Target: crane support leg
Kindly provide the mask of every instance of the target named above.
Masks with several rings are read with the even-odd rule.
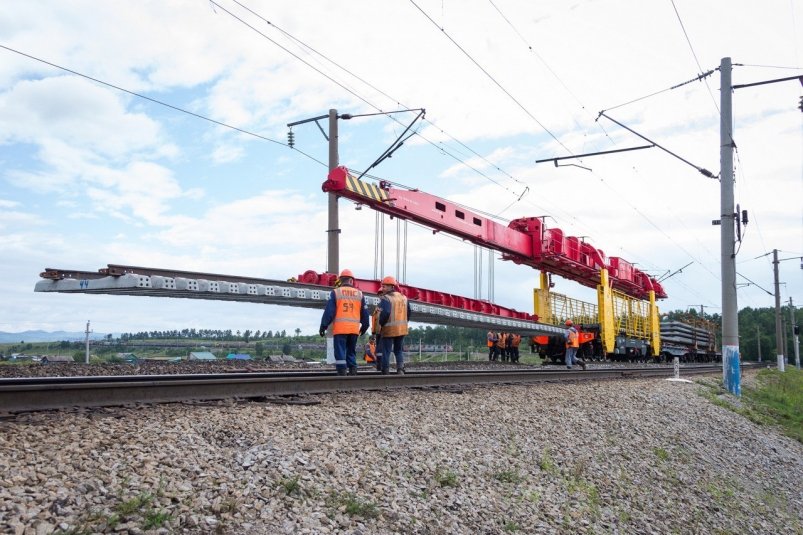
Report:
[[[649,291],[649,329],[652,352],[654,357],[659,357],[661,345],[660,328],[660,318],[658,306],[657,307],[654,291]]]
[[[534,314],[541,323],[552,323],[552,309],[550,301],[550,293],[548,275],[545,271],[541,271],[540,276],[540,288],[535,288],[533,297],[534,299]]]
[[[600,330],[600,337],[605,354],[613,353],[615,345],[616,330],[615,332],[613,293],[609,282],[607,269],[600,269],[600,283],[597,287],[598,299],[598,310]]]

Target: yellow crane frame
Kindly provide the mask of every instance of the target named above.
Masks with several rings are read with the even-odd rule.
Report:
[[[608,277],[608,271],[604,268],[600,272],[600,283],[597,287],[597,304],[584,302],[550,291],[548,274],[542,271],[540,275],[540,287],[534,289],[534,312],[539,318],[540,322],[561,326],[567,318],[579,324],[596,323],[600,325],[600,337],[605,353],[613,352],[617,334],[648,341],[655,356],[660,352],[660,330],[659,311],[656,303],[654,290],[649,292],[649,300],[639,300],[612,289]]]

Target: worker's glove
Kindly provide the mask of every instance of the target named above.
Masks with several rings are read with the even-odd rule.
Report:
[[[319,330],[319,334],[321,337],[325,337],[326,333],[326,328],[322,327]]]

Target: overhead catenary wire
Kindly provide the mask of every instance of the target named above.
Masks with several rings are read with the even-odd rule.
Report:
[[[231,130],[272,143],[290,148],[311,160],[327,168],[328,164],[301,150],[282,142],[257,133],[216,120],[180,107],[142,94],[102,80],[23,52],[4,45],[0,44],[1,48],[58,69],[102,85],[177,111]]]
[[[296,37],[262,15],[237,0],[232,1],[282,34],[286,37],[305,49],[310,51],[336,67],[340,69],[388,99],[409,110],[413,109],[402,102],[376,86],[308,44]],[[516,183],[524,185],[524,183],[497,165],[439,126],[429,118],[422,118],[422,120],[483,161],[491,167],[509,178]],[[445,149],[441,147],[442,142],[434,142],[419,132],[415,134],[428,143],[434,146],[444,154],[454,159],[459,163],[467,167],[476,173],[504,188],[502,184],[492,179],[482,172]],[[375,109],[380,109],[365,99],[361,100]],[[515,195],[519,195],[515,192],[511,191]]]
[[[718,68],[706,71],[693,78],[658,91],[653,92],[610,107],[604,108],[600,113],[609,111],[629,105],[640,101],[645,100],[663,93],[671,91],[679,88],[694,82],[703,80],[718,70]]]
[[[691,52],[700,72],[703,73],[703,69],[698,58],[690,39],[674,0],[670,0],[675,13]],[[703,79],[718,115],[721,113],[718,105],[711,89],[708,84],[707,80]]]
[[[512,193],[518,197],[518,200],[522,200],[523,193],[521,194],[517,194],[513,192],[508,188],[480,171],[469,164],[465,162],[464,162],[452,154],[444,149],[443,148],[443,147],[432,142],[422,135],[421,137],[434,146],[439,149],[442,153],[447,155],[453,158],[460,163],[468,167],[487,179],[488,180],[498,185],[509,192]],[[628,203],[640,216],[646,220],[653,226],[663,233],[665,235],[674,243],[677,245],[679,245],[673,240],[653,222],[642,212],[637,209],[632,204]],[[285,34],[296,42],[301,43],[307,48],[314,51],[315,50],[310,47],[307,46],[309,45],[304,44],[299,40],[294,37],[291,36],[282,30],[278,30]],[[257,14],[251,10],[248,10],[273,27],[278,29],[278,28],[275,24],[271,23],[266,19],[260,15]],[[544,208],[540,207],[536,204],[526,199],[523,201],[534,206],[540,210],[544,210]],[[579,217],[578,219],[575,215],[569,214],[567,213],[569,221],[570,220],[579,221]],[[465,147],[473,153],[478,154],[458,140],[457,141],[458,143]],[[387,98],[391,98],[391,100],[396,100],[397,103],[403,106],[403,104],[399,103],[398,100],[394,99],[385,93],[383,93]],[[362,101],[367,103],[373,107],[377,109],[379,109],[379,108],[367,102],[367,99],[361,98]],[[677,86],[673,86],[673,88],[682,86],[686,83],[691,83],[689,82],[685,82],[682,84],[678,84]],[[506,173],[504,173],[508,176],[512,178],[517,182],[522,183],[510,175]],[[510,209],[508,208],[514,204],[515,204],[515,202],[510,205],[503,210],[505,210]],[[690,254],[685,249],[681,248],[686,254]],[[501,171],[501,169],[497,166],[493,166],[497,169]],[[237,2],[237,0],[232,0],[238,3],[238,5],[242,5],[241,3]],[[488,160],[483,157],[481,158],[485,161],[488,162]],[[249,27],[253,29],[253,27],[247,24],[245,24]],[[601,176],[599,180],[605,181]],[[242,20],[236,17],[234,17],[238,19],[236,20]],[[327,58],[326,59],[331,62],[332,61]],[[337,64],[333,62],[332,63],[337,66]],[[272,42],[275,42],[270,39],[268,39]],[[263,33],[261,32],[257,32],[261,34]],[[351,72],[347,70],[346,70],[346,72]],[[371,85],[371,87],[376,87],[372,85]],[[560,143],[560,141],[556,139],[559,143]],[[444,134],[446,133],[441,130]],[[321,54],[317,52],[316,50],[316,53]],[[714,274],[711,271],[712,275]],[[298,57],[296,56],[294,55],[294,57]],[[607,186],[610,187],[610,185]],[[694,258],[693,255],[692,258]],[[321,56],[324,57],[326,56]],[[554,206],[553,209],[554,211]]]
[[[519,38],[533,55],[539,60],[566,91],[592,119],[594,114],[591,113],[577,96],[558,75],[546,61],[527,40],[496,4],[493,0],[488,0],[493,7],[505,22]],[[599,127],[605,136],[615,145],[615,143],[601,123],[595,122]],[[579,128],[579,124],[575,121],[575,125]]]
[[[439,29],[446,38],[451,42],[478,68],[530,118],[568,153],[570,154],[573,152],[565,146],[562,141],[543,124],[533,114],[475,59],[458,43],[447,33],[443,27],[439,26],[435,20],[430,17],[428,13],[418,6],[414,0],[409,0],[435,27]]]

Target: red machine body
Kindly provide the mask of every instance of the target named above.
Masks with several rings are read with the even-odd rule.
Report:
[[[474,299],[438,291],[409,286],[404,284],[396,284],[399,291],[409,299],[429,304],[445,306],[467,311],[489,314],[501,317],[530,321],[538,321],[538,316],[501,306],[482,300]],[[336,274],[326,273],[318,273],[310,269],[297,277],[298,282],[334,287],[338,278]],[[381,287],[381,280],[375,280],[354,278],[354,286],[362,291],[377,295]]]
[[[489,218],[472,212],[452,202],[420,191],[394,188],[384,181],[379,186],[362,181],[350,175],[346,167],[341,166],[331,171],[322,186],[323,191],[332,192],[381,212],[427,226],[437,231],[443,231],[471,242],[500,252],[503,259],[559,275],[588,287],[596,288],[600,280],[600,269],[608,269],[610,286],[626,295],[640,299],[648,299],[650,290],[655,291],[655,298],[667,298],[666,294],[660,283],[625,260],[617,257],[606,258],[603,251],[574,236],[565,236],[560,228],[547,228],[541,218],[531,217],[515,219],[505,226]]]

